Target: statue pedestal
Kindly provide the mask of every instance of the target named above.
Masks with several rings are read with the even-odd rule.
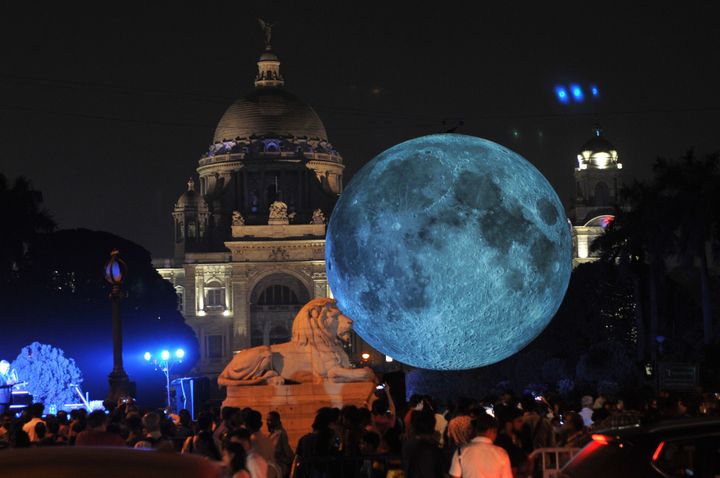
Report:
[[[288,433],[291,447],[296,448],[299,439],[304,435],[312,431],[312,425],[317,409],[324,407],[335,407],[340,408],[345,405],[355,405],[361,408],[376,385],[372,382],[362,382],[340,383],[325,382],[316,384],[308,383],[280,385],[226,386],[227,394],[222,406],[231,406],[240,408],[249,407],[259,411],[263,416],[263,422],[268,411],[277,411],[280,415],[283,424]]]

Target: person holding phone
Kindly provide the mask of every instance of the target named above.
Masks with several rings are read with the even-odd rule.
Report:
[[[394,402],[390,393],[390,388],[387,383],[383,383],[376,386],[375,390],[369,396],[367,402],[368,408],[371,412],[371,421],[372,429],[378,433],[381,437],[381,443],[379,449],[379,453],[385,453],[390,451],[390,446],[387,440],[387,433],[394,428],[396,424],[396,410]]]

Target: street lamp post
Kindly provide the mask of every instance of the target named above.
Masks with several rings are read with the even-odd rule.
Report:
[[[112,285],[112,287],[109,297],[111,303],[112,313],[113,357],[113,368],[108,377],[110,390],[107,399],[116,402],[122,397],[127,396],[130,392],[130,385],[129,378],[123,367],[122,344],[122,325],[120,311],[120,303],[122,299],[122,290],[121,286],[125,277],[127,269],[125,262],[120,259],[118,250],[112,250],[110,259],[105,266],[105,280]]]
[[[185,350],[178,348],[173,356],[167,349],[162,351],[159,358],[154,358],[150,352],[146,352],[144,355],[145,360],[152,363],[155,367],[155,369],[163,372],[166,379],[166,389],[167,407],[169,411],[171,408],[170,381],[171,370],[172,366],[181,363],[185,355]]]

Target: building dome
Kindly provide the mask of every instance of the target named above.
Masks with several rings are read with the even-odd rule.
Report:
[[[194,181],[191,177],[187,182],[188,188],[179,198],[176,204],[176,209],[188,209],[207,210],[207,204],[202,195],[195,191],[194,187],[195,185]]]
[[[234,102],[227,110],[220,120],[214,134],[214,143],[238,138],[265,137],[290,137],[327,140],[327,134],[321,119],[311,107],[290,93],[279,87],[258,87],[246,96]]]
[[[602,131],[599,127],[594,127],[594,136],[582,146],[577,156],[578,164],[578,169],[609,169],[614,168],[621,169],[622,165],[618,159],[618,154],[616,148],[606,138],[601,135]]]
[[[612,151],[616,151],[616,149],[605,137],[599,136],[594,136],[582,146],[581,151],[601,152],[605,152],[609,153]]]

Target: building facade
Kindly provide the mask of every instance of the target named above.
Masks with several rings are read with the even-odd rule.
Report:
[[[577,156],[577,165],[574,170],[575,190],[574,198],[569,217],[573,230],[573,266],[597,260],[597,254],[591,251],[591,244],[614,219],[615,207],[621,204],[622,179],[621,175],[622,167],[616,148],[603,136],[601,128],[595,127],[592,138],[583,145]]]
[[[325,222],[343,188],[343,159],[329,141],[322,121],[312,108],[285,89],[279,59],[268,42],[259,60],[255,88],[231,105],[219,121],[209,150],[199,160],[197,185],[192,178],[175,205],[172,215],[174,223],[174,258],[155,260],[157,271],[174,286],[178,295],[178,307],[198,337],[201,355],[196,366],[196,373],[210,376],[218,374],[231,359],[234,352],[252,346],[289,341],[294,315],[310,298],[330,296],[325,269]]]

